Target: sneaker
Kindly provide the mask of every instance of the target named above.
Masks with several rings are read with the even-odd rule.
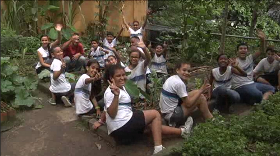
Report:
[[[165,149],[166,148],[161,145],[161,148],[155,148],[153,154],[153,155],[156,154]]]
[[[190,115],[190,117],[188,117],[187,122],[186,120],[185,124],[181,129],[182,131],[181,136],[186,139],[187,138],[189,137],[193,124],[193,119]]]
[[[72,105],[66,96],[62,96],[61,99],[63,102],[66,108],[67,107],[72,107]]]
[[[56,105],[55,99],[54,101],[53,98],[51,98],[47,101],[52,105]]]

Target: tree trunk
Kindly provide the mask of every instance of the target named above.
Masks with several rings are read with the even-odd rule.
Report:
[[[249,31],[249,36],[252,37],[253,35],[254,29],[257,22],[258,14],[257,15],[258,9],[258,4],[259,2],[258,1],[256,2],[255,3],[253,10],[251,23]]]
[[[227,19],[229,10],[228,9],[229,2],[226,2],[225,5],[225,12],[223,21],[222,30],[221,41],[221,45],[219,51],[220,54],[224,54],[225,48],[225,41],[226,33]]]

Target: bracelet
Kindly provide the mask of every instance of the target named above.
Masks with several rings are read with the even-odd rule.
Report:
[[[106,124],[100,119],[99,118],[98,122],[103,125]]]
[[[100,107],[98,106],[96,106],[95,109],[100,109]]]

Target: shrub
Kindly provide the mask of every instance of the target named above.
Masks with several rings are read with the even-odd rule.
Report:
[[[280,154],[280,122],[280,94],[279,92],[269,98],[269,100],[265,101],[256,107],[254,111],[245,117],[241,117],[234,115],[228,118],[224,118],[220,116],[216,113],[214,113],[215,119],[212,121],[207,121],[206,123],[202,123],[195,127],[191,136],[184,144],[182,148],[178,149],[174,149],[172,155],[202,155],[200,156],[207,155],[215,156],[226,155],[236,156],[239,155],[254,155],[258,156],[267,155],[275,155]]]

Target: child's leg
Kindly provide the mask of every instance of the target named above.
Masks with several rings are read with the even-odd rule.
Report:
[[[93,125],[93,129],[98,129],[98,128],[106,123],[106,113],[104,110],[102,114],[101,113],[101,117],[98,122],[97,120]]]
[[[159,113],[155,110],[147,110],[143,111],[145,119],[145,123],[146,125],[150,125],[150,126],[152,133],[154,141],[155,146],[163,145],[162,144],[162,130],[161,117]]]

